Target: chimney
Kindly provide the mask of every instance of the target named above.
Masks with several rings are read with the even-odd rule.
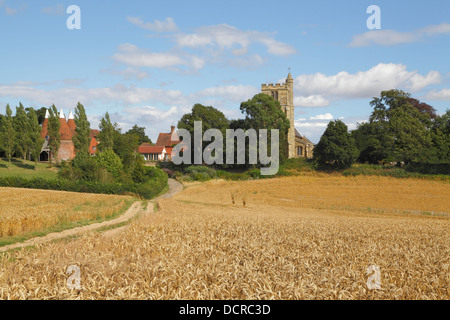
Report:
[[[171,126],[171,135],[175,130],[175,126]]]

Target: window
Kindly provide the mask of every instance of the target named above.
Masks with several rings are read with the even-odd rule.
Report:
[[[299,146],[297,148],[297,154],[298,156],[302,156],[303,154],[303,147]]]
[[[272,91],[271,93],[273,98],[275,99],[273,100],[278,100],[278,91]]]

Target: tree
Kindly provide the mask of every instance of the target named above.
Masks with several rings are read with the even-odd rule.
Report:
[[[428,128],[431,124],[430,115],[426,112],[421,112],[410,103],[411,99],[410,94],[399,90],[381,91],[381,96],[372,100],[370,104],[375,108],[369,120],[372,125],[373,136],[379,143],[378,147],[385,150],[379,154],[388,154],[387,158],[378,160],[384,160],[408,163],[423,156],[423,150],[428,149],[431,145],[431,138]]]
[[[268,129],[268,146],[271,146],[270,129],[279,129],[279,144],[280,148],[279,152],[280,158],[280,162],[282,162],[288,158],[288,142],[287,138],[290,125],[289,121],[286,117],[285,113],[282,111],[280,103],[272,97],[266,94],[261,93],[256,95],[250,100],[241,103],[240,108],[241,112],[245,115],[244,123],[245,129],[252,128],[256,130],[264,129]]]
[[[428,114],[431,119],[433,119],[437,117],[436,109],[426,103],[420,101],[414,98],[409,98],[408,101],[409,105],[410,104],[423,114]]]
[[[48,144],[50,151],[50,155],[49,160],[51,166],[53,158],[57,159],[58,152],[60,145],[60,127],[61,125],[56,107],[53,105],[49,108],[48,129],[48,133],[49,139]]]
[[[134,134],[122,134],[119,129],[115,131],[114,140],[114,146],[113,151],[121,158],[123,165],[124,169],[128,172],[132,172],[137,164],[138,166],[140,162],[138,160],[143,157],[136,151],[140,145],[138,136]]]
[[[27,112],[28,113],[32,108],[34,112],[35,111],[38,121],[38,124],[42,125],[43,122],[45,118],[45,116],[47,109],[46,107],[42,107],[38,109],[34,109],[31,107],[29,107],[25,109]]]
[[[91,133],[90,125],[85,112],[84,106],[78,102],[77,106],[75,109],[75,117],[74,122],[75,120],[76,127],[75,131],[76,133],[72,138],[74,145],[76,153],[81,153],[89,155],[89,149],[91,140],[90,131]]]
[[[36,171],[42,147],[45,139],[41,137],[41,127],[38,120],[36,113],[34,109],[30,108],[27,115],[28,120],[29,144],[29,151],[31,155],[35,162],[35,169]]]
[[[436,163],[450,163],[450,109],[447,109],[443,115],[437,115],[433,120],[430,131],[432,145],[430,149],[427,153],[427,160],[422,159],[423,162]]]
[[[126,134],[133,134],[137,136],[139,140],[138,141],[139,145],[141,145],[143,143],[152,143],[151,139],[145,134],[145,127],[140,127],[136,125],[134,125],[131,129],[126,132]]]
[[[7,159],[10,165],[11,164],[11,160],[14,150],[15,143],[16,139],[16,135],[13,122],[12,111],[9,105],[7,103],[5,116],[1,118],[0,133],[0,143],[1,147],[4,151]]]
[[[30,144],[29,138],[28,125],[28,119],[25,110],[24,106],[20,102],[18,107],[16,107],[16,115],[13,120],[14,128],[16,132],[16,139],[15,150],[17,155],[22,157],[25,161],[28,153],[28,148]]]
[[[222,112],[218,110],[211,106],[206,106],[199,104],[195,104],[192,108],[191,113],[185,114],[182,117],[179,121],[177,125],[179,129],[187,129],[193,138],[194,134],[194,121],[202,121],[202,137],[204,132],[210,129],[219,129],[224,137],[229,126],[229,121]],[[191,139],[191,159],[194,159],[194,139]],[[202,138],[202,144],[201,148],[202,152],[206,146],[210,142],[203,142]]]
[[[348,131],[347,126],[340,120],[336,120],[329,123],[318,144],[315,146],[313,159],[316,161],[320,168],[342,169],[350,167],[356,160],[358,155],[358,150],[356,147],[354,139]]]
[[[114,178],[118,178],[120,176],[123,171],[123,165],[120,157],[111,149],[108,149],[104,151],[99,153],[95,158],[95,159],[100,165],[100,167],[105,169],[112,174]]]
[[[110,117],[108,112],[106,112],[104,118],[101,119],[99,126],[100,131],[99,138],[99,146],[98,146],[100,151],[105,151],[109,149],[113,149],[114,145],[114,134],[116,127],[117,129],[117,124],[112,124]]]

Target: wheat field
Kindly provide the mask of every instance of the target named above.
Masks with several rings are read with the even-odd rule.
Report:
[[[96,194],[88,194],[69,192],[29,189],[9,188],[0,188],[0,238],[4,237],[15,236],[31,232],[50,228],[62,224],[83,220],[103,219],[111,216],[123,208],[131,197],[125,196],[102,195]]]
[[[184,191],[172,198],[158,200],[158,211],[141,217],[123,231],[110,236],[95,232],[74,241],[45,244],[30,250],[25,249],[3,254],[0,259],[0,299],[449,299],[449,229],[450,188],[448,183],[435,181],[370,177],[349,178],[328,176],[324,177],[296,177],[238,182],[213,181],[187,185]],[[67,268],[75,264],[80,270],[81,289],[69,289]],[[372,265],[379,266],[380,289],[369,288],[368,282],[371,276],[366,270]]]

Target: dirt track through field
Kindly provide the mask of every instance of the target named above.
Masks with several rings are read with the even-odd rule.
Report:
[[[111,220],[75,228],[48,234],[42,237],[33,238],[23,242],[0,247],[0,252],[4,252],[9,250],[31,246],[44,243],[51,241],[68,237],[77,236],[84,233],[126,222],[134,217],[141,212],[145,213],[145,214],[153,212],[153,206],[149,204],[144,212],[143,203],[140,201],[135,201],[126,212],[116,219]],[[173,179],[169,179],[168,182],[169,190],[164,194],[150,201],[154,205],[154,201],[158,199],[165,199],[170,198],[181,191],[183,188],[182,184]],[[105,236],[110,236],[126,228],[128,226],[124,226],[106,231],[102,234]]]

